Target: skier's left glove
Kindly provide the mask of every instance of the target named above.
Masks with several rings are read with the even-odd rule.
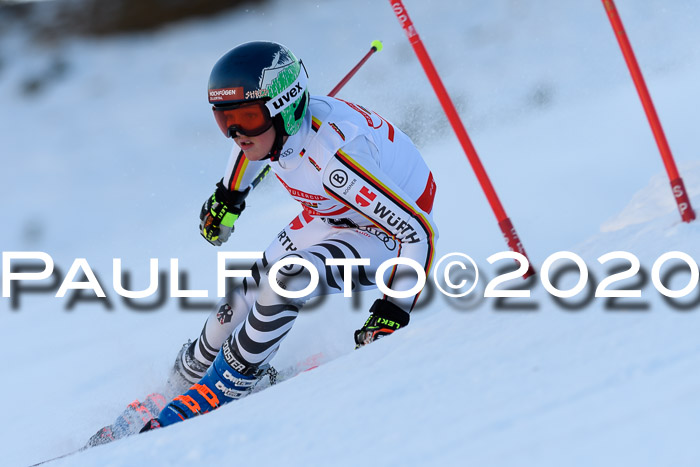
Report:
[[[217,188],[215,192],[203,205],[200,214],[200,233],[208,242],[218,247],[228,240],[234,229],[233,225],[245,208],[245,199],[248,194],[250,189],[241,192],[228,190],[223,184],[223,179],[216,184]]]
[[[370,309],[370,316],[361,329],[355,331],[354,336],[356,345],[356,349],[387,335],[391,334],[395,331],[408,325],[410,317],[409,313],[403,310],[395,304],[384,299],[377,299]]]

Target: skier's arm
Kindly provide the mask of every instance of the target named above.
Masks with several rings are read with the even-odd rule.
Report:
[[[266,168],[267,161],[249,161],[237,147],[234,147],[228,162],[225,174],[222,182],[225,188],[231,191],[238,191],[242,192],[246,190],[257,176]]]
[[[375,159],[369,151],[362,150],[363,146],[354,142],[337,151],[325,168],[323,181],[325,191],[331,196],[362,215],[379,228],[396,239],[399,243],[398,256],[416,261],[425,271],[427,275],[431,267],[434,254],[434,245],[439,234],[431,215],[419,207],[417,200],[413,199],[381,170]],[[386,286],[394,290],[407,290],[415,286],[415,273],[411,267],[400,265],[393,272]],[[418,295],[403,299],[384,297],[408,314],[412,310]],[[419,182],[424,184],[433,182],[429,179]]]
[[[259,174],[264,177],[262,173],[266,168],[266,162],[251,162],[235,147],[229,159],[225,175],[217,184],[216,192],[203,204],[200,214],[200,233],[206,240],[215,246],[219,246],[227,241],[234,229],[234,223],[245,208],[245,200]]]

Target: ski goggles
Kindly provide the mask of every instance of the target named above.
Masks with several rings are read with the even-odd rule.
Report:
[[[273,122],[268,109],[262,101],[252,102],[253,103],[235,104],[232,106],[214,106],[213,111],[217,123],[222,132],[228,137],[233,137],[239,133],[246,136],[256,136],[262,134],[271,127]]]

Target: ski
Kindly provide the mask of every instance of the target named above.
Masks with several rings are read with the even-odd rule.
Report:
[[[65,458],[87,449],[86,447],[82,447],[73,451],[48,459],[39,462],[34,464],[32,464],[28,467],[34,467]]]
[[[268,372],[268,377],[266,382],[262,382],[258,384],[251,394],[257,393],[266,389],[273,385],[277,384],[290,379],[304,372],[310,371],[318,367],[327,361],[323,353],[318,353],[308,357],[300,362],[277,371]],[[47,459],[31,465],[28,467],[33,467],[45,464],[68,457],[96,446],[107,444],[112,441],[107,441],[100,443],[90,444],[97,435],[107,429],[111,430],[114,425],[108,425],[100,430],[92,437],[85,446],[61,455]],[[128,405],[123,414],[118,417],[118,421],[122,419],[126,420],[130,419],[129,414],[136,412],[141,412],[138,407],[143,405],[136,400]],[[112,442],[138,434],[138,431],[126,434],[119,438],[113,438]],[[156,393],[151,393],[145,400],[153,397]],[[145,425],[148,420],[141,419]],[[154,419],[158,415],[154,413]]]

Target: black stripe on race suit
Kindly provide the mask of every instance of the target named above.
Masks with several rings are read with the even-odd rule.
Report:
[[[347,257],[342,250],[338,246],[327,243],[320,243],[309,247],[308,252],[319,259],[324,266],[325,270],[325,279],[328,286],[337,290],[341,290],[340,286],[335,279],[332,273],[332,267],[326,264],[325,263],[326,257],[320,252],[313,250],[317,247],[326,249],[333,259],[343,259]],[[339,265],[337,268],[342,278],[342,272]]]
[[[256,262],[252,267],[251,270],[251,276],[257,286],[261,285],[260,284],[260,271],[258,266]]]
[[[219,349],[215,348],[209,343],[205,332],[207,324],[206,322],[202,331],[203,341],[203,342],[206,348],[209,352],[209,353],[216,354],[218,353]]]
[[[205,347],[203,343],[203,341],[204,335],[201,335],[199,341],[199,350],[203,357],[208,363],[212,363],[215,360],[216,356],[208,351]]]
[[[214,361],[216,357],[218,351],[214,349],[208,342],[206,338],[206,322],[200,336],[199,341],[199,345],[198,345],[200,352],[205,359],[210,363]]]
[[[318,246],[326,248],[334,259],[346,259],[347,255],[338,246],[327,243],[323,243],[316,245]],[[335,239],[328,239],[327,242],[331,242],[338,243],[348,248],[348,249],[355,259],[361,259],[359,252],[351,245],[347,242]],[[336,267],[340,276],[343,277],[343,273],[342,266],[338,265]],[[364,266],[359,267],[363,273],[366,279],[366,273],[364,273]],[[361,281],[363,285],[375,285],[371,282],[367,284]],[[334,287],[339,289],[341,287]],[[329,268],[327,265],[327,271]],[[325,259],[324,262],[325,265]]]
[[[330,287],[334,289],[341,290],[341,288],[333,276],[331,267],[329,265],[325,265],[325,261],[326,257],[320,253],[312,251],[311,250],[310,254],[318,258],[324,265],[325,271],[325,278],[326,284]]]
[[[202,332],[203,339],[202,340],[205,347],[208,352],[214,354],[218,353],[218,349],[214,348],[207,340],[205,331],[206,329],[206,322]]]
[[[241,349],[249,354],[259,355],[267,351],[281,340],[289,331],[289,329],[279,336],[270,340],[263,342],[259,342],[252,339],[248,333],[248,326],[260,333],[273,333],[294,320],[297,315],[284,317],[269,322],[261,321],[252,312],[250,312],[244,325],[236,336],[235,342],[237,347],[238,352],[242,355]],[[257,312],[262,316],[271,317],[289,311],[298,313],[298,308],[294,306],[285,304],[273,305],[261,305],[256,302],[254,306]],[[246,362],[252,364],[257,362]]]
[[[335,279],[332,273],[332,269],[329,265],[325,265],[325,261],[326,257],[317,252],[311,251],[311,254],[317,257],[324,263],[326,272],[326,282],[329,287],[339,290],[342,289]],[[358,266],[358,281],[364,286],[374,286],[375,284],[368,277],[364,266]],[[330,241],[335,241],[348,247],[353,253],[356,259],[360,258],[359,253],[346,242],[335,240],[327,240]],[[322,246],[330,251],[343,251],[333,245],[321,244],[316,246]],[[336,268],[340,277],[345,277],[343,272],[344,266],[338,265]],[[339,256],[336,256],[331,253],[333,258],[339,258]],[[347,258],[344,254],[341,258]]]
[[[298,312],[299,308],[295,306],[287,304],[269,305],[262,305],[256,302],[254,306],[255,306],[258,312],[263,316],[270,317],[285,311],[293,311]]]
[[[256,261],[251,268],[251,276],[257,286],[259,286],[260,280],[260,270]],[[248,292],[249,286],[247,282],[247,278],[243,278],[243,292],[245,296]],[[263,269],[266,269],[269,263],[264,252],[261,261]]]
[[[376,285],[369,277],[366,271],[365,266],[358,266],[358,279],[361,285],[366,286],[372,286]],[[343,240],[335,239],[329,239],[328,242],[336,242],[341,244],[348,248],[352,252],[356,259],[360,259],[361,257],[358,251],[349,243]]]
[[[297,315],[284,317],[273,321],[262,321],[260,320],[252,314],[249,314],[247,319],[250,327],[257,331],[262,333],[271,332],[276,330],[282,327],[292,321],[296,319]]]
[[[241,349],[243,349],[246,353],[254,355],[260,355],[268,350],[283,339],[288,334],[289,330],[283,333],[279,336],[269,341],[263,342],[257,342],[251,339],[247,334],[246,330],[247,322],[238,334],[237,334],[234,342],[238,353],[242,355]],[[250,362],[242,357],[245,363],[255,365],[260,362]],[[261,362],[264,358],[260,360]]]

